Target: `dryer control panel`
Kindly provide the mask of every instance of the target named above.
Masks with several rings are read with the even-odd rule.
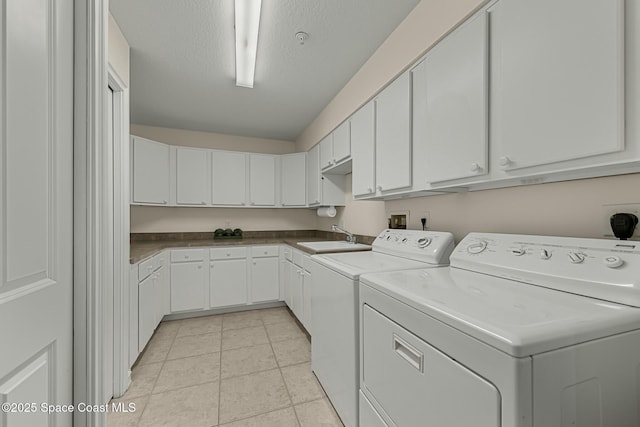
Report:
[[[483,233],[469,233],[455,249],[451,257],[451,267],[463,269],[518,281],[609,301],[640,307],[640,242],[626,241],[540,236]]]
[[[379,252],[434,264],[448,264],[450,255],[454,248],[454,243],[453,234],[446,232],[424,231],[416,230],[394,229],[385,229],[377,236],[372,245],[372,250]]]

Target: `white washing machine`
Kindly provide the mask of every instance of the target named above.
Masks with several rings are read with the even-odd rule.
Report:
[[[411,270],[363,275],[360,280],[361,348],[360,414],[362,427],[392,426],[495,427],[640,427],[640,243],[607,240],[471,233],[453,251],[450,268]]]
[[[358,427],[359,349],[358,279],[362,273],[417,268],[440,267],[448,265],[450,252],[455,248],[452,233],[393,229],[383,231],[373,242],[371,251],[317,255],[312,256],[310,270],[312,280],[311,301],[312,323],[312,367],[338,414],[347,427]]]

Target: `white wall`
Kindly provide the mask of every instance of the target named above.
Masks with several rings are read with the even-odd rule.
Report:
[[[130,48],[127,41],[121,31],[113,16],[109,13],[108,26],[108,63],[114,68],[118,75],[123,81],[128,88],[130,85]]]

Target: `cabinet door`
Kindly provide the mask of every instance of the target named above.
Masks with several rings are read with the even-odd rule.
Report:
[[[259,206],[275,206],[276,202],[276,156],[272,155],[250,154],[249,158],[250,160],[249,174],[250,178],[249,183],[249,199],[250,205]]]
[[[333,131],[333,157],[332,159],[334,163],[338,163],[350,157],[351,153],[350,132],[350,122],[351,121],[347,120],[344,122]]]
[[[381,192],[410,187],[412,182],[411,157],[411,129],[410,84],[409,72],[405,72],[381,92],[376,99],[376,189]]]
[[[167,205],[169,198],[169,146],[164,144],[137,137],[133,137],[133,202]]]
[[[241,206],[246,204],[246,153],[216,151],[213,152],[212,175],[212,186],[213,190],[212,197],[212,201],[214,205]]]
[[[307,190],[308,206],[315,206],[320,204],[320,163],[319,155],[320,151],[320,145],[318,144],[311,148],[307,154]]]
[[[248,300],[247,293],[247,263],[246,259],[236,259],[232,260],[210,261],[210,308],[222,307],[247,304]]]
[[[209,188],[210,182],[209,164],[210,160],[209,150],[176,147],[176,203],[179,205],[206,205],[210,203],[210,192]]]
[[[155,276],[151,275],[138,284],[138,352],[142,351],[151,337],[155,328],[156,303]]]
[[[302,275],[302,269],[298,267],[291,263],[291,269],[289,273],[290,297],[291,303],[288,305],[296,317],[302,322],[303,316],[303,306]]]
[[[279,284],[279,268],[278,258],[274,257],[269,257],[265,258],[255,258],[252,260],[251,301],[254,303],[270,301],[277,301],[280,299]]]
[[[285,260],[283,264],[282,278],[283,282],[283,300],[290,309],[292,305],[291,297],[291,293],[292,279],[294,277],[293,273],[294,267],[292,262]]]
[[[171,312],[177,312],[189,310],[200,310],[205,308],[205,290],[206,278],[203,260],[197,262],[171,263]]]
[[[281,197],[283,206],[306,206],[306,153],[296,153],[281,156]]]
[[[303,310],[302,308],[303,317],[301,322],[309,334],[312,335],[312,323],[311,300],[311,295],[312,277],[310,273],[304,270],[303,271],[301,276],[302,286],[302,300]]]
[[[491,20],[491,144],[501,169],[512,170],[619,151],[624,148],[623,105],[624,61],[623,50],[623,0],[567,0],[559,2],[552,0],[509,0],[497,2],[490,10]]]
[[[428,183],[469,177],[487,173],[487,125],[487,64],[488,60],[487,43],[487,13],[482,11],[444,39],[428,53],[424,62],[413,72],[414,114],[413,127],[414,167],[424,167]],[[423,98],[426,102],[426,109],[423,116],[418,104]],[[421,85],[416,82],[424,76],[426,85]],[[417,147],[422,144],[426,145],[424,154]]]
[[[375,194],[375,101],[370,101],[354,114],[350,120],[350,124],[352,155],[352,180],[353,194],[354,198]]]
[[[135,362],[139,354],[139,295],[138,272],[138,266],[137,264],[131,267],[129,279],[129,361],[129,368],[131,368]]]
[[[155,272],[156,278],[157,291],[156,306],[156,327],[165,315],[171,313],[170,301],[171,297],[170,294],[169,279],[167,269],[166,267],[162,266]]]
[[[322,170],[326,169],[330,167],[335,164],[333,156],[333,134],[331,133],[321,140],[319,144],[320,150],[320,165]]]

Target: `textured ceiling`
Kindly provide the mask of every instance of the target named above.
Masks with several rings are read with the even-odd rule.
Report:
[[[233,0],[110,0],[110,10],[131,46],[131,119],[132,123],[274,139],[293,140],[305,129],[415,6],[420,0],[263,0],[254,89],[235,87],[235,63],[233,21]],[[310,36],[303,46],[294,37],[297,31],[307,32]]]

